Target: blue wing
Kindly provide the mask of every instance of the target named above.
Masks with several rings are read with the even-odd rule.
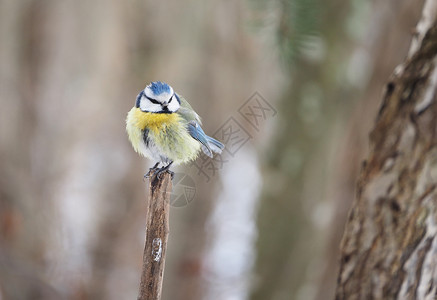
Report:
[[[198,123],[194,121],[192,121],[188,123],[188,130],[191,136],[202,144],[202,149],[205,154],[210,157],[213,157],[213,152],[220,153],[224,149],[224,145],[218,141],[206,135]]]
[[[206,134],[204,132],[198,123],[194,121],[192,121],[188,123],[188,130],[191,136],[202,144],[202,149],[204,153],[210,157],[213,157],[212,151],[209,145]]]

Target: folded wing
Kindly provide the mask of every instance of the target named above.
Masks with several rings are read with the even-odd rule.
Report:
[[[188,124],[188,130],[191,136],[202,144],[202,151],[208,156],[212,158],[213,156],[213,152],[216,153],[221,153],[224,148],[224,145],[218,141],[213,138],[206,135],[200,126],[196,121],[190,121]]]

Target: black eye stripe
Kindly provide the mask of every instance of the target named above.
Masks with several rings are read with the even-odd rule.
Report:
[[[163,104],[155,99],[149,97],[144,94],[144,95],[148,100],[154,104],[161,104],[159,105]],[[171,103],[171,102],[173,99],[175,95],[174,93],[170,98],[170,101],[169,99],[168,104]],[[178,101],[179,103],[179,98]]]
[[[174,94],[179,104],[181,104],[181,102],[179,96],[176,94]]]
[[[155,104],[162,104],[160,102],[152,98],[146,96],[146,98],[150,101]]]

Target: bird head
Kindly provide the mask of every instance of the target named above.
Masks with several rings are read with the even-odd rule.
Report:
[[[140,108],[143,112],[168,113],[174,113],[179,109],[180,105],[180,101],[178,96],[174,92],[173,88],[167,84],[162,82],[157,81],[151,83],[145,87],[145,89],[141,91],[137,97],[136,103],[136,107]]]

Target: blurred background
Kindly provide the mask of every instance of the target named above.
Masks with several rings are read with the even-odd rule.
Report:
[[[396,65],[404,60],[423,1],[391,0],[387,1],[337,0],[149,1],[0,0],[0,299],[137,299],[144,241],[147,185],[142,176],[153,163],[134,154],[125,134],[125,118],[140,90],[151,81],[165,81],[186,98],[203,118],[205,131],[227,143],[227,152],[211,162],[202,157],[194,163],[174,170],[189,181],[180,182],[171,211],[170,232],[162,299],[279,299],[333,299],[336,280],[339,244],[346,216],[354,195],[356,177],[367,150],[367,137],[376,114],[384,84]]]

